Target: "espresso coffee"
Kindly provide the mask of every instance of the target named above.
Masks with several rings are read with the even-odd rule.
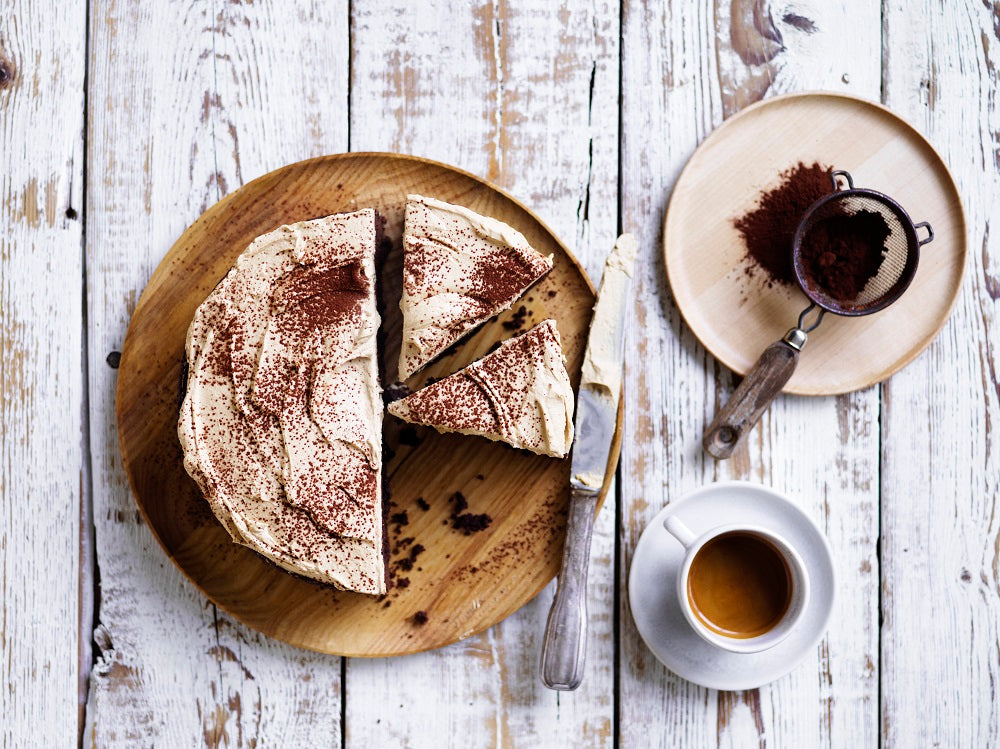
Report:
[[[724,636],[741,639],[752,638],[766,633],[779,623],[789,608],[792,596],[792,580],[789,568],[781,552],[765,538],[750,532],[732,531],[711,539],[698,551],[691,564],[688,580],[688,597],[696,616],[711,630]]]

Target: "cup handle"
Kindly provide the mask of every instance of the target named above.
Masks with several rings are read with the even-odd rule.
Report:
[[[682,544],[686,548],[691,546],[697,538],[693,532],[675,515],[670,515],[664,522],[664,528]]]

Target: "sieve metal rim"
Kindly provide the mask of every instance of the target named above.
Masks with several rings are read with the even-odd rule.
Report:
[[[809,207],[797,227],[792,244],[792,254],[793,268],[798,285],[806,296],[819,307],[835,314],[848,317],[862,316],[880,311],[897,300],[906,290],[915,276],[919,260],[921,243],[918,238],[914,222],[899,202],[882,192],[868,188],[855,188],[849,179],[849,189],[838,189],[820,198]],[[847,307],[826,301],[828,297],[818,295],[816,291],[811,289],[805,279],[805,270],[800,251],[802,239],[807,228],[812,229],[811,218],[828,203],[834,200],[843,200],[852,197],[870,198],[886,204],[897,214],[906,238],[908,248],[906,267],[889,292],[876,302],[854,307]],[[836,175],[844,172],[834,172],[834,184],[837,185]]]

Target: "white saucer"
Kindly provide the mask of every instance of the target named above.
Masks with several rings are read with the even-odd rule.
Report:
[[[825,632],[835,598],[835,579],[830,547],[817,525],[796,505],[771,489],[753,483],[734,481],[708,485],[672,503],[659,512],[643,532],[634,553],[628,582],[631,611],[639,633],[656,658],[672,671],[693,683],[720,690],[741,690],[755,688],[785,675],[816,647]],[[782,642],[762,653],[736,654],[716,648],[697,635],[683,615],[677,599],[676,575],[684,557],[684,548],[663,527],[664,519],[675,513],[697,535],[723,523],[744,523],[762,526],[782,536],[799,552],[809,574],[811,591],[808,606],[798,626]]]

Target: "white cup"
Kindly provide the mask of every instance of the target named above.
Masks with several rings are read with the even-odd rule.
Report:
[[[801,557],[789,543],[779,535],[758,526],[735,524],[717,526],[697,536],[675,515],[671,515],[664,522],[665,529],[686,548],[685,557],[677,578],[677,594],[680,606],[691,627],[706,641],[722,649],[736,653],[751,653],[763,651],[778,644],[792,632],[804,613],[809,599],[809,580],[807,571]],[[782,556],[790,575],[791,595],[784,615],[774,626],[760,635],[744,638],[728,636],[709,628],[693,609],[689,589],[689,578],[693,561],[706,544],[721,535],[733,532],[745,533],[764,539]]]

